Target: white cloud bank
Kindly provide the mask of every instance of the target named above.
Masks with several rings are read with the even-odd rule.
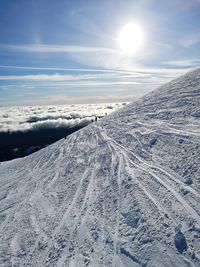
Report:
[[[4,107],[0,108],[0,132],[11,132],[20,131],[35,130],[59,128],[69,128],[84,124],[89,122],[97,116],[104,116],[106,112],[108,114],[121,107],[125,104],[123,103],[114,103],[110,104],[94,104],[74,105],[44,106],[30,107],[32,106],[24,107]]]

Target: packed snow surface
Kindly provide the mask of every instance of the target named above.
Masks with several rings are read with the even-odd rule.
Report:
[[[55,266],[65,266],[74,267],[91,266],[95,267],[102,266],[130,267],[143,266],[171,266],[175,267],[200,266],[200,68],[183,76],[163,86],[139,100],[88,126],[60,141],[27,157],[0,164],[0,266],[32,266],[36,267]]]

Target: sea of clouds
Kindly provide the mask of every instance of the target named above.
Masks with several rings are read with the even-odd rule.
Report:
[[[19,131],[23,132],[32,130],[53,129],[69,128],[88,123],[95,119],[95,117],[102,117],[109,114],[127,104],[125,103],[107,103],[105,104],[101,104],[67,105],[43,106],[32,106],[4,107],[0,107],[0,132],[15,132]]]

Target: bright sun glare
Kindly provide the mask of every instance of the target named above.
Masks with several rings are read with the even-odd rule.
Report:
[[[118,38],[119,44],[121,51],[124,55],[132,55],[140,49],[143,43],[143,31],[141,27],[137,24],[131,23],[126,25],[120,30],[120,32]]]

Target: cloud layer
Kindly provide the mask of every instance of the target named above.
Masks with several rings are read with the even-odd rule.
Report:
[[[22,132],[30,130],[35,130],[59,128],[69,128],[89,123],[95,116],[102,117],[107,113],[108,114],[125,105],[125,103],[113,103],[111,104],[96,104],[74,105],[45,106],[41,106],[33,107],[32,106],[26,107],[4,107],[0,108],[0,132],[13,132],[20,131]]]

